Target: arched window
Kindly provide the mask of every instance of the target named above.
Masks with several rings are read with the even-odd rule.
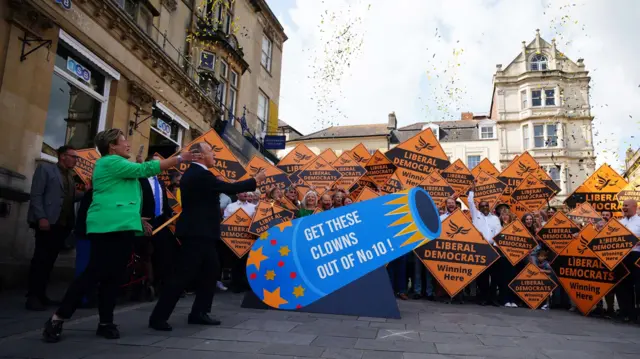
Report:
[[[540,71],[547,70],[548,68],[548,63],[547,59],[544,55],[540,54],[536,54],[531,58],[530,63],[530,70],[533,71]]]

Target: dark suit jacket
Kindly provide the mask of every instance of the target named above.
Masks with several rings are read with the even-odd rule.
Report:
[[[147,178],[141,178],[139,180],[142,192],[142,204],[141,217],[146,218],[155,218],[155,200],[151,186]],[[162,180],[159,181],[161,190],[163,194],[162,213],[157,220],[152,221],[151,224],[155,227],[159,226],[172,217],[173,210],[171,208],[168,203],[168,198],[166,194],[166,188]]]
[[[220,238],[220,225],[222,217],[219,209],[220,204],[219,193],[225,193],[230,195],[244,192],[255,191],[257,182],[253,179],[231,183],[220,181],[209,171],[196,164],[191,164],[182,177],[180,186],[182,205],[182,212],[176,223],[176,234],[177,238],[190,237],[204,237],[214,239]]]
[[[63,178],[57,164],[49,163],[44,162],[38,165],[32,179],[29,208],[28,207],[27,221],[32,226],[37,226],[37,222],[41,219],[47,219],[51,225],[58,222],[63,203],[64,195]],[[74,202],[79,201],[83,196],[75,191],[75,183],[70,183],[73,198]],[[73,222],[68,225],[73,226]]]

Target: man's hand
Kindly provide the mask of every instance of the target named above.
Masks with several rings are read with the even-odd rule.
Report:
[[[142,218],[143,231],[144,231],[145,236],[152,236],[153,228],[153,227],[148,221],[151,219],[147,218]]]
[[[256,181],[256,183],[260,183],[264,181],[266,178],[266,173],[264,169],[262,170],[260,170],[254,177],[254,178]]]
[[[50,230],[50,224],[48,220],[49,219],[43,218],[38,221],[38,225],[39,229],[43,231],[47,231]]]

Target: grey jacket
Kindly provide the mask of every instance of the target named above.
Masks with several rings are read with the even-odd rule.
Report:
[[[33,176],[30,197],[30,202],[27,216],[27,220],[30,225],[36,225],[40,219],[46,218],[51,225],[57,223],[63,204],[64,196],[63,179],[60,170],[55,163],[40,163],[37,167]],[[72,186],[74,202],[78,201],[82,198],[76,195],[75,186],[73,183]]]

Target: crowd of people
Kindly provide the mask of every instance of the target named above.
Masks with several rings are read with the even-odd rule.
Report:
[[[43,310],[51,306],[59,306],[43,328],[43,338],[50,343],[60,341],[64,321],[69,319],[86,296],[96,292],[100,320],[96,334],[112,340],[121,335],[113,321],[113,310],[132,252],[144,259],[148,281],[158,301],[149,319],[149,327],[161,331],[172,331],[168,320],[179,298],[190,292],[196,293],[189,320],[190,324],[219,325],[220,321],[209,316],[215,289],[226,291],[226,281],[235,293],[249,290],[246,274],[246,256],[239,258],[220,240],[220,223],[240,209],[252,217],[260,200],[288,209],[298,218],[349,205],[354,202],[347,190],[307,188],[305,192],[293,185],[286,188],[272,187],[263,194],[256,188],[266,178],[263,170],[249,180],[229,183],[208,171],[214,164],[215,154],[207,143],[195,143],[188,151],[167,159],[149,157],[143,162],[140,152],[135,162],[130,161],[130,145],[121,130],[112,129],[98,133],[94,142],[102,156],[96,163],[91,182],[83,192],[77,191],[72,172],[78,157],[77,152],[69,146],[58,148],[58,164],[44,163],[38,166],[33,178],[28,220],[35,233],[36,244],[30,270],[26,309]],[[461,303],[472,299],[479,304],[514,308],[524,305],[507,285],[530,262],[557,281],[549,264],[553,253],[541,240],[538,245],[529,256],[514,266],[503,255],[460,293],[451,299],[416,255],[410,253],[391,262],[387,267],[395,295],[401,300],[422,299]],[[441,222],[457,210],[463,211],[486,240],[501,253],[493,238],[517,217],[505,204],[492,209],[486,201],[475,202],[473,186],[468,193],[468,210],[455,198],[448,198],[440,211]],[[79,242],[86,241],[90,254],[83,263],[78,262],[78,276],[68,289],[63,300],[57,303],[46,296],[46,288],[52,268],[66,237],[73,231]],[[601,303],[596,312],[628,322],[637,320],[637,292],[640,288],[640,268],[634,265],[640,256],[640,245],[623,261],[631,273]],[[534,237],[556,210],[549,208],[526,214],[519,219]],[[640,218],[637,214],[637,202],[624,201],[622,224],[640,237]],[[558,308],[576,309],[560,286],[541,309]],[[175,216],[166,196],[169,191],[176,198],[182,209],[173,231],[162,225]],[[157,176],[183,162],[191,163],[188,170],[172,178],[168,186]],[[612,212],[604,211],[594,224],[599,230],[612,216]],[[620,309],[618,315],[614,311],[616,298]],[[73,207],[75,202],[80,202],[78,210]]]

